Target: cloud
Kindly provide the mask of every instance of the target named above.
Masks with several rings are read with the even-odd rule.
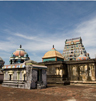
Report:
[[[33,36],[30,37],[29,35],[29,37],[25,35],[19,33],[15,33],[16,36],[27,39],[32,40],[36,40],[36,37],[31,37]]]
[[[62,32],[50,34],[50,36],[46,35],[49,33],[46,34],[46,33],[42,35],[40,36],[42,37],[35,36],[31,36],[29,37],[25,35],[19,34],[14,34],[17,35],[19,37],[21,37],[28,40],[26,44],[24,44],[24,46],[27,50],[32,51],[37,51],[41,52],[42,51],[46,51],[50,50],[53,44],[54,44],[56,49],[63,52],[64,47],[65,43],[64,43],[66,39],[70,38],[81,37],[83,42],[83,44],[85,47],[87,51],[93,59],[95,57],[95,53],[96,47],[95,43],[96,43],[96,18],[92,18],[90,19],[82,22],[75,27],[75,29],[70,30],[65,33],[64,30]],[[35,41],[32,41],[33,40]]]
[[[41,36],[33,36],[27,37],[29,36],[18,33],[18,35],[16,32],[15,36],[17,36],[19,38],[24,38],[21,40],[25,40],[24,39],[28,41],[24,42],[24,46],[27,50],[32,51],[49,51],[47,50],[51,49],[52,45],[55,45],[59,50],[64,49],[62,47],[62,43],[64,43],[64,39],[62,36],[62,40],[60,36],[60,39],[58,33],[56,36],[56,33],[54,37],[54,35],[46,36],[46,33],[42,38],[42,34]]]
[[[96,17],[94,18],[90,18],[92,19],[83,22],[78,25],[76,29],[74,29],[73,33],[74,31],[74,37],[77,36],[82,36],[80,37],[84,40],[82,40],[84,45],[86,49],[89,53],[92,58],[94,58],[96,53]]]
[[[0,51],[2,55],[0,56],[6,61],[6,65],[8,63],[9,59],[9,58],[14,51],[18,48],[19,48],[20,43],[22,46],[23,44],[23,47],[25,50],[29,55],[32,60],[40,62],[41,60],[42,62],[42,58],[45,53],[45,52],[49,51],[52,47],[53,43],[54,44],[56,49],[63,50],[63,46],[65,45],[61,44],[65,41],[63,40],[62,40],[59,38],[57,37],[61,37],[57,34],[53,35],[54,34],[50,35],[45,34],[45,35],[41,32],[43,34],[37,35],[30,35],[30,37],[28,33],[24,34],[10,31],[8,30],[4,30],[6,34],[7,33],[9,34],[5,37],[4,41],[1,41],[0,44]],[[7,53],[9,55],[6,55]],[[4,54],[5,52],[6,54]]]
[[[95,46],[96,42],[96,18],[91,18],[91,19],[84,21],[78,24],[77,25],[75,28],[70,30],[70,29],[65,32],[64,30],[61,30],[61,32],[52,33],[44,32],[37,31],[37,34],[30,34],[25,32],[23,35],[23,32],[13,32],[8,30],[4,30],[4,31],[9,34],[7,35],[9,36],[5,37],[4,41],[0,41],[0,50],[1,54],[3,54],[3,55],[0,56],[7,61],[9,60],[9,53],[11,57],[12,52],[14,52],[18,47],[19,49],[19,45],[22,44],[24,49],[25,49],[26,53],[27,51],[32,60],[38,61],[38,62],[42,61],[42,57],[45,53],[45,52],[49,51],[52,47],[54,44],[55,46],[55,47],[58,51],[63,52],[64,47],[65,43],[65,40],[68,39],[72,38],[79,37],[81,36],[83,43],[83,44],[85,47],[88,53],[90,54],[91,58],[94,58],[96,53],[96,44]],[[5,53],[7,54],[5,54],[3,53]]]
[[[2,51],[9,52],[13,50],[14,49],[16,49],[17,45],[10,42],[5,41],[7,42],[3,41],[1,41],[0,44],[0,50]]]

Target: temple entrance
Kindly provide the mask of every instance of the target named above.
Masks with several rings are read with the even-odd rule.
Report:
[[[10,73],[9,75],[9,79],[11,82],[12,78],[12,75]]]
[[[42,81],[42,70],[40,68],[37,72],[37,81]]]
[[[10,64],[12,64],[12,60],[11,59]]]

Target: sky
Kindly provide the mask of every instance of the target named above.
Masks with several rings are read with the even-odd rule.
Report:
[[[94,1],[45,1],[0,1],[0,56],[5,62],[5,64],[9,64],[9,59],[12,53],[22,45],[22,47],[29,55],[30,59],[38,62],[42,62],[42,58],[47,51],[51,50],[53,45],[54,45],[55,49],[59,51],[62,55],[65,44],[65,40],[68,39],[79,37],[83,38],[82,39],[83,44],[86,50],[90,55],[91,58],[95,58],[96,54],[96,2]]]

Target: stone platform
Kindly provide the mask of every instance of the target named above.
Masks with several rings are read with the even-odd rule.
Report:
[[[25,82],[21,81],[3,81],[2,86],[5,87],[20,88],[25,88]]]
[[[77,84],[96,84],[96,81],[71,81],[65,80],[67,81],[55,82],[49,82],[46,84],[62,84],[66,85]]]
[[[70,84],[96,84],[96,81],[70,81]]]

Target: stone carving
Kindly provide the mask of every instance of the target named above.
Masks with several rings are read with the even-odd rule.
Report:
[[[83,81],[87,81],[88,76],[88,72],[87,65],[83,66],[80,66],[80,76],[81,76]]]
[[[77,76],[78,75],[77,70],[77,68],[75,67],[72,68],[73,74],[73,76]]]
[[[89,69],[90,67],[90,77],[93,82],[95,79],[95,70],[94,66],[90,66]]]

